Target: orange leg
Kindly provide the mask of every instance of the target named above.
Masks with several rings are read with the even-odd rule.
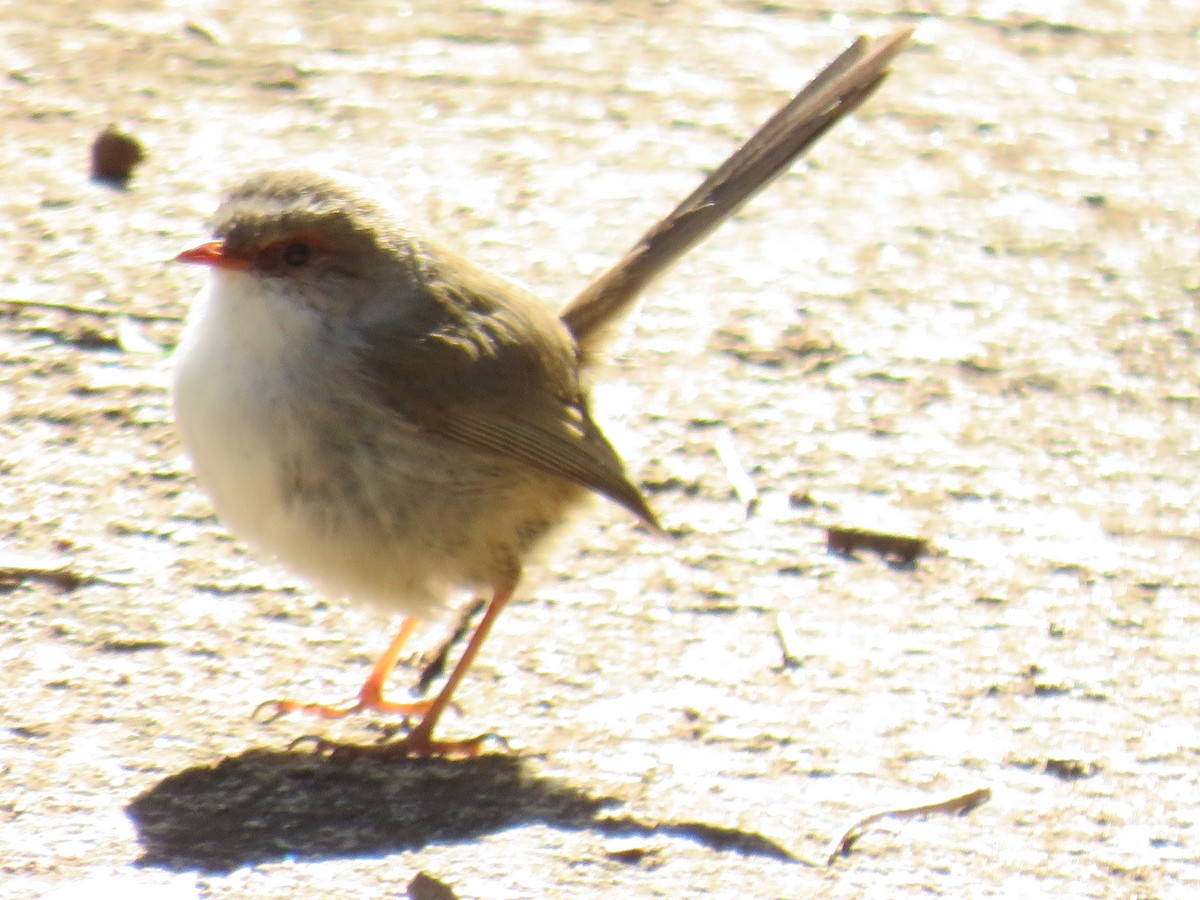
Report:
[[[273,700],[262,704],[255,710],[254,717],[258,718],[263,711],[270,710],[267,722],[292,712],[299,712],[324,718],[340,718],[359,711],[369,711],[398,716],[425,716],[436,701],[423,700],[407,703],[398,703],[386,700],[383,693],[385,685],[395,667],[405,645],[417,627],[418,620],[411,616],[405,618],[398,632],[372,669],[357,697],[337,704],[306,703],[294,700]]]
[[[390,758],[431,757],[473,757],[479,754],[484,743],[490,735],[481,735],[473,738],[447,741],[433,739],[432,732],[440,717],[452,703],[453,695],[489,634],[494,623],[511,598],[515,587],[511,585],[496,590],[490,604],[443,688],[434,700],[428,703],[420,722],[403,737],[385,744],[367,746],[341,743],[316,739],[317,752]]]

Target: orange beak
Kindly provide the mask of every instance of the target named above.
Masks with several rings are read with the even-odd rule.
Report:
[[[248,258],[229,251],[222,240],[213,240],[183,251],[175,257],[175,261],[179,262],[202,265],[230,270],[243,270],[249,267],[250,262]]]

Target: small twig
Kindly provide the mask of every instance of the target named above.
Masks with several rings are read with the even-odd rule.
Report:
[[[782,654],[783,668],[794,668],[802,665],[802,660],[798,653],[799,639],[796,633],[792,619],[786,611],[779,610],[776,614],[775,624],[776,628],[776,634]]]
[[[422,670],[414,689],[417,696],[425,696],[433,682],[440,678],[445,671],[449,655],[454,646],[465,637],[470,629],[472,619],[483,610],[487,603],[487,597],[477,597],[465,607],[452,633],[442,644],[432,659]]]
[[[759,502],[759,494],[752,480],[742,464],[732,433],[727,427],[718,432],[715,444],[715,450],[722,464],[738,498],[745,510],[747,518],[753,514]]]
[[[991,798],[990,788],[979,788],[964,794],[959,794],[930,803],[915,806],[899,808],[885,808],[873,811],[857,819],[842,832],[841,836],[830,843],[826,855],[826,865],[832,865],[839,856],[848,855],[853,844],[867,826],[885,817],[908,818],[937,813],[954,814],[966,814]]]
[[[176,315],[133,311],[81,305],[62,301],[43,300],[11,297],[0,297],[0,305],[62,311],[108,318],[122,316],[138,321],[183,323],[183,317]]]

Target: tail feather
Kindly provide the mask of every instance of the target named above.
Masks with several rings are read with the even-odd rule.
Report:
[[[890,63],[907,45],[912,33],[911,27],[874,42],[860,37],[771,118],[665,218],[648,230],[622,259],[598,277],[564,307],[559,315],[574,337],[584,358],[600,347],[608,327],[625,314],[648,285],[704,239],[786,169],[834,125],[868,99],[887,76]]]

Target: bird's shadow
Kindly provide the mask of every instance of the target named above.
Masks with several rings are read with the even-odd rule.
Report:
[[[168,777],[134,799],[127,808],[144,850],[138,865],[216,873],[273,861],[364,857],[467,841],[518,825],[536,823],[574,830],[592,830],[607,836],[666,836],[686,838],[712,848],[799,862],[785,847],[756,832],[697,822],[656,822],[608,813],[621,802],[614,797],[594,795],[563,780],[535,774],[522,758],[506,755],[489,755],[465,761],[348,759],[327,758],[304,753],[254,749],[211,766],[192,767]]]

